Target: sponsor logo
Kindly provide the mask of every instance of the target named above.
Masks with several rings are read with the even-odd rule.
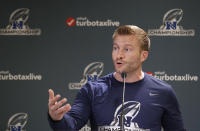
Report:
[[[87,125],[86,125],[79,130],[80,131],[91,131],[91,128]]]
[[[35,73],[21,74],[14,74],[9,72],[11,71],[0,71],[0,80],[42,80],[42,75],[38,74],[36,75]]]
[[[78,17],[76,18],[70,17],[66,19],[66,25],[70,27],[76,26],[79,27],[117,27],[121,24],[120,23],[119,21],[114,21],[110,19],[104,20],[93,20],[89,19],[86,17]]]
[[[8,121],[8,126],[6,130],[7,131],[25,131],[25,126],[27,122],[28,118],[28,117],[27,113],[17,113],[15,114],[11,117],[10,118]]]
[[[172,9],[170,10],[166,13],[165,14],[163,18],[163,25],[159,28],[161,29],[149,29],[148,31],[148,35],[151,36],[193,36],[195,35],[195,31],[193,29],[185,30],[184,30],[182,26],[179,25],[180,21],[182,20],[183,14],[183,10],[181,9]]]
[[[153,76],[153,73],[151,72],[145,72],[148,74]]]
[[[73,18],[71,17],[66,20],[66,24],[69,26],[74,26],[76,24],[76,20]]]
[[[161,80],[166,81],[192,81],[196,82],[198,81],[198,77],[197,75],[193,75],[188,73],[183,75],[173,74],[170,75],[168,74],[164,71],[157,71],[153,73],[151,72],[146,72],[149,74]]]
[[[6,28],[2,29],[0,29],[0,35],[39,35],[41,34],[41,30],[39,29],[30,29],[30,27],[26,24],[28,23],[26,23],[28,19],[30,14],[30,10],[26,8],[19,8],[21,9],[17,9],[10,15],[9,22],[9,23]]]
[[[150,91],[149,96],[156,96],[160,94],[156,94],[151,92]]]
[[[78,83],[69,83],[68,87],[70,88],[68,89],[79,89],[84,85],[88,82],[87,81],[91,80],[95,80],[99,77],[100,77],[103,71],[104,65],[102,62],[94,62],[90,64],[85,68],[85,69],[84,71],[82,80]]]

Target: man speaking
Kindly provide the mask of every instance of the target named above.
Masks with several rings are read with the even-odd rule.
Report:
[[[177,99],[173,88],[168,84],[147,74],[142,71],[142,63],[147,59],[150,46],[150,40],[146,32],[142,29],[136,26],[130,25],[125,25],[116,29],[113,35],[113,41],[112,58],[115,69],[115,72],[113,72],[96,80],[89,81],[82,87],[78,93],[73,105],[65,104],[67,101],[66,97],[60,100],[61,96],[59,95],[54,95],[53,90],[49,89],[49,101],[48,105],[49,109],[49,113],[48,120],[53,130],[58,131],[76,131],[80,129],[90,120],[92,131],[161,131],[161,127],[166,131],[184,131],[183,123]]]

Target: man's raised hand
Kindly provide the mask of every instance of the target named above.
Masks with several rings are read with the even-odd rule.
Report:
[[[67,99],[65,98],[63,98],[63,99],[59,101],[59,100],[61,97],[58,93],[55,97],[54,95],[54,91],[51,89],[49,89],[49,103],[48,101],[49,114],[52,119],[53,120],[58,121],[56,120],[61,120],[65,114],[66,113],[71,109],[71,105],[69,104],[63,105],[66,101],[67,103]]]

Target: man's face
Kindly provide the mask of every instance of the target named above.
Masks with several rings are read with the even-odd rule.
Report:
[[[137,37],[138,36],[130,35],[117,35],[114,39],[113,41],[113,45],[112,58],[116,72],[120,73],[124,72],[129,73],[133,73],[141,70],[142,63],[145,59],[143,56],[143,52],[145,51],[140,51],[139,41]]]

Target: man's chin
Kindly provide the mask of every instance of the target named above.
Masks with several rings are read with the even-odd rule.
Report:
[[[115,70],[115,72],[121,74],[123,72],[127,72],[123,70]]]
[[[120,73],[121,75],[122,72],[126,72],[126,70],[125,69],[121,67],[122,68],[116,68],[115,66],[115,71],[116,73]]]

